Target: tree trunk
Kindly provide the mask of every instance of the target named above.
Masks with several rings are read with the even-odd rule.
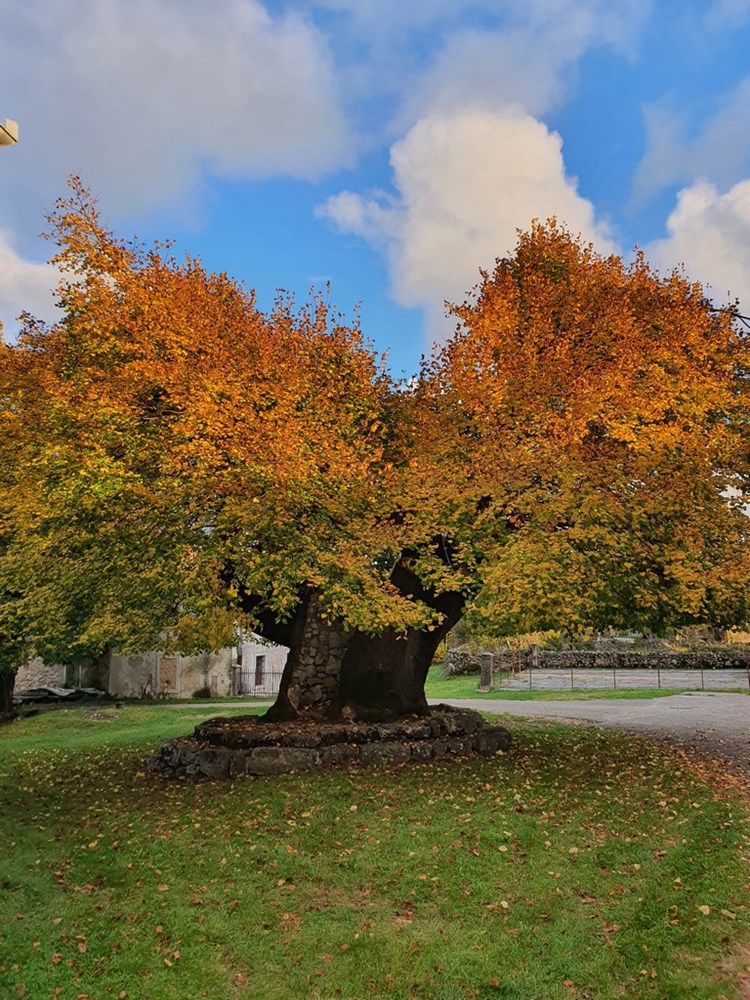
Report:
[[[437,629],[431,632],[411,629],[403,636],[390,630],[378,636],[369,636],[358,632],[353,636],[344,659],[339,689],[339,697],[344,715],[358,720],[391,721],[405,715],[424,715],[429,713],[424,687],[428,671],[442,636]]]
[[[269,721],[282,721],[308,716],[329,717],[338,714],[341,704],[339,689],[342,662],[351,635],[340,624],[326,622],[320,618],[317,594],[312,592],[303,599],[289,630],[287,642],[290,648],[276,701],[263,718]]]
[[[305,718],[339,718],[390,721],[409,714],[427,714],[429,710],[424,691],[428,671],[440,642],[463,615],[464,597],[457,593],[436,594],[423,588],[414,575],[403,568],[392,577],[410,593],[442,614],[442,623],[431,630],[410,629],[403,635],[390,628],[377,635],[345,630],[340,623],[330,623],[320,619],[318,597],[313,593],[303,599],[286,636],[290,649],[276,702],[263,717],[268,721],[281,721]]]
[[[390,581],[400,592],[430,607],[441,615],[441,623],[430,630],[409,629],[404,635],[390,629],[374,637],[358,633],[351,638],[342,666],[339,694],[344,712],[355,718],[389,721],[408,714],[425,714],[429,712],[424,687],[428,672],[440,642],[461,618],[464,611],[465,597],[457,592],[436,593],[424,585],[412,569],[406,553],[392,571]],[[441,538],[438,543],[439,550],[449,559],[448,549]]]
[[[0,721],[10,718],[14,715],[13,697],[16,675],[16,671],[0,671]]]

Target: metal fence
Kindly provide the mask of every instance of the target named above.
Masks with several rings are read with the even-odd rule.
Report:
[[[259,670],[257,666],[250,669],[243,669],[238,671],[236,679],[237,688],[236,692],[238,696],[262,696],[275,697],[279,689],[283,670],[272,670],[265,667]]]

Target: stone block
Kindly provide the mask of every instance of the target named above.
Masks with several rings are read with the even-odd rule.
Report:
[[[411,756],[411,747],[407,744],[395,742],[378,742],[365,744],[360,747],[359,760],[362,766],[376,766],[403,763],[409,760]]]
[[[505,727],[494,725],[487,725],[474,736],[473,746],[476,752],[482,755],[490,756],[501,750],[506,751],[510,748],[511,742],[511,736],[509,731]]]
[[[325,766],[346,766],[356,763],[359,759],[359,747],[341,743],[323,748],[321,752],[321,763]]]
[[[465,734],[471,734],[476,732],[485,725],[483,718],[479,713],[468,709],[461,709],[455,714],[458,716],[457,723],[457,730]]]
[[[243,776],[247,773],[246,769],[248,752],[236,751],[231,754],[229,769],[229,777],[234,778]]]
[[[195,756],[194,765],[197,773],[211,779],[220,779],[229,777],[229,771],[231,751],[224,748],[212,748],[199,751]]]
[[[321,737],[320,732],[297,732],[299,733],[291,732],[285,736],[285,742],[288,747],[299,748],[315,748],[321,746]]]
[[[310,769],[318,764],[320,759],[318,753],[312,749],[284,747],[260,747],[252,750],[246,760],[246,773],[256,775],[279,775],[292,772]]]
[[[430,719],[420,719],[419,720],[407,721],[399,727],[405,739],[420,740],[430,739],[434,733]]]

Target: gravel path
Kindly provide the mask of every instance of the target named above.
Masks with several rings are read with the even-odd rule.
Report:
[[[565,721],[584,721],[601,726],[652,737],[699,754],[719,758],[750,781],[750,695],[713,692],[696,692],[646,700],[547,701],[497,701],[480,699],[453,701],[447,703],[473,708],[479,711],[530,718],[544,718]]]

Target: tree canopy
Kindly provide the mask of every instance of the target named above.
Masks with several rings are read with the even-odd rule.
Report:
[[[684,623],[736,624],[747,620],[747,346],[730,309],[713,310],[702,288],[678,272],[659,277],[639,255],[631,265],[601,255],[553,221],[521,234],[514,255],[498,262],[464,303],[451,307],[458,325],[454,338],[434,352],[409,384],[396,384],[362,332],[319,296],[300,308],[283,296],[268,313],[227,274],[209,274],[197,260],[175,261],[168,244],[147,249],[117,238],[103,226],[93,200],[75,179],[70,197],[59,204],[49,230],[58,247],[60,321],[48,327],[28,318],[18,344],[0,346],[0,634],[51,659],[68,660],[110,646],[132,651],[155,647],[167,633],[184,652],[221,645],[239,622],[293,648],[282,692],[286,715],[323,702],[408,711],[424,706],[423,679],[439,638],[468,610],[503,631],[609,625],[660,629]],[[312,623],[340,639],[324,655],[337,658],[328,692],[301,681]]]

